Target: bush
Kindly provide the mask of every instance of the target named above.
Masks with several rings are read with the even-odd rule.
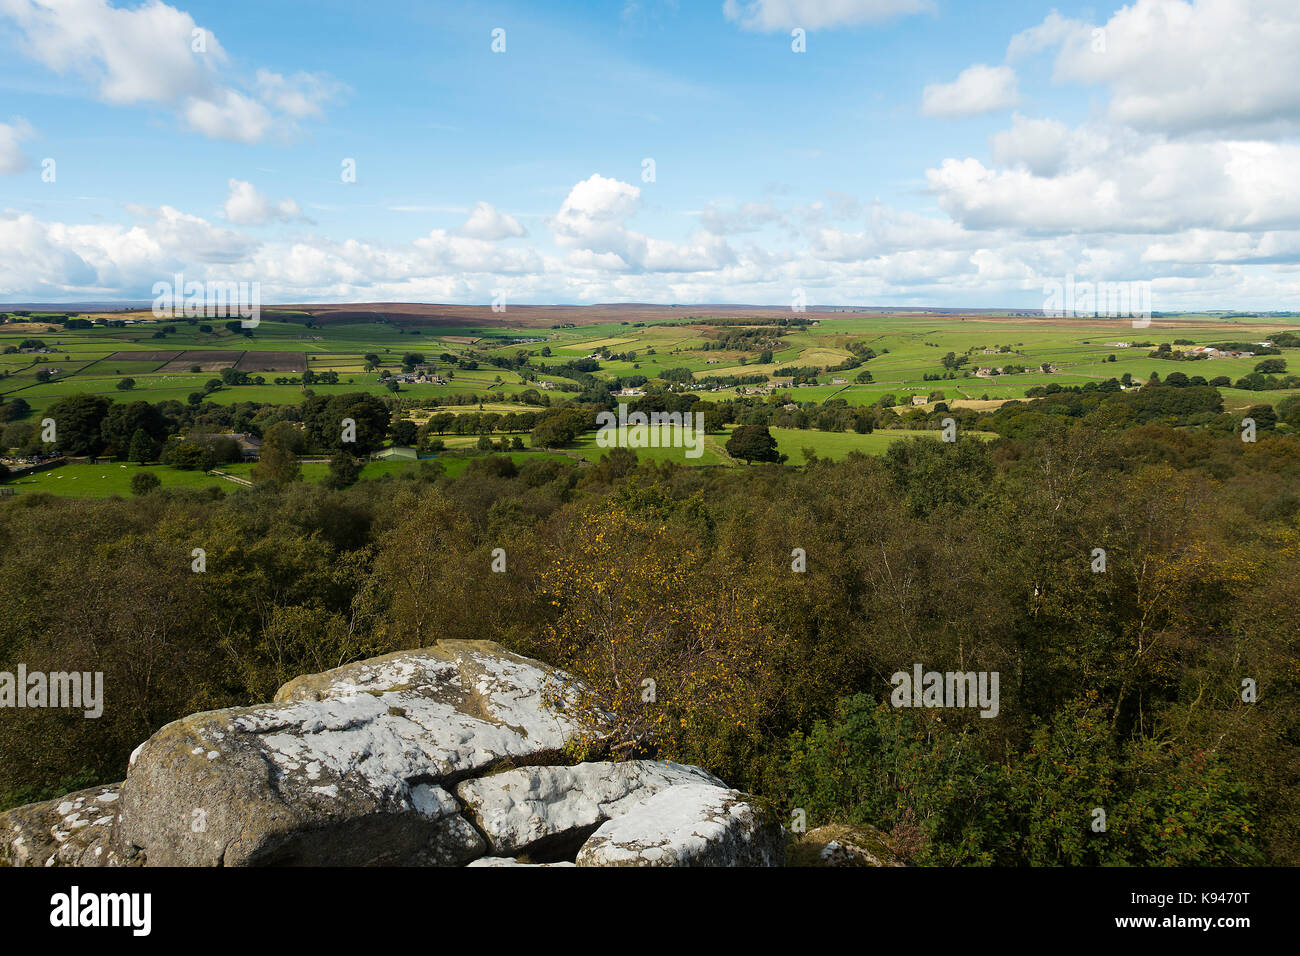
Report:
[[[132,493],[137,496],[145,495],[157,488],[161,485],[161,481],[157,475],[151,471],[139,471],[131,477],[130,485]]]

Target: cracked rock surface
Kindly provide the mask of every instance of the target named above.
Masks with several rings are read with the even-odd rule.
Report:
[[[654,761],[572,763],[575,751],[600,754],[613,729],[610,718],[580,708],[581,691],[567,675],[487,641],[443,641],[429,648],[392,654],[290,681],[267,704],[194,714],[163,727],[132,754],[126,782],[0,813],[0,865],[448,865],[503,866],[561,864],[598,865],[765,865],[779,861],[785,835],[779,826],[764,822],[747,799],[698,767]]]
[[[531,856],[565,854],[562,845],[567,842],[576,849],[601,823],[624,814],[635,804],[671,786],[687,783],[725,784],[701,769],[674,763],[639,760],[616,763],[584,763],[571,767],[529,767],[462,782],[457,789],[458,796],[489,843],[490,852],[501,857],[527,853]]]
[[[603,823],[578,851],[577,866],[780,866],[784,858],[784,832],[780,825],[770,821],[738,791],[708,784],[692,783],[668,788],[630,808],[627,813]]]
[[[0,865],[19,866],[113,866],[121,863],[111,839],[119,816],[120,801],[119,797],[120,783],[86,789],[52,800],[16,808],[0,816]]]

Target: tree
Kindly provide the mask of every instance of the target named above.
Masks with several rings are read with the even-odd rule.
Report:
[[[271,444],[285,449],[297,455],[302,455],[308,450],[309,436],[305,429],[293,422],[282,421],[272,424],[263,431],[263,444]]]
[[[130,377],[124,377],[116,383],[115,387],[119,390],[124,391],[133,389],[135,387],[136,383],[134,379]]]
[[[131,444],[138,430],[143,430],[153,442],[161,442],[167,435],[169,428],[168,423],[156,406],[142,400],[129,403],[113,403],[108,409],[101,425],[101,434],[110,451],[118,458],[129,457]]]
[[[256,483],[267,483],[279,488],[301,479],[301,467],[293,453],[276,445],[264,443],[258,463],[252,469],[251,476]]]
[[[403,446],[413,446],[417,443],[418,427],[414,422],[407,419],[402,419],[393,423],[390,432],[394,445]]]
[[[138,471],[131,478],[130,485],[132,493],[137,496],[142,496],[147,494],[160,486],[162,482],[153,471]]]
[[[130,461],[142,464],[156,460],[158,452],[158,445],[143,428],[137,428],[131,439],[127,456]]]
[[[207,470],[215,465],[207,446],[202,443],[181,439],[169,442],[163,453],[164,463],[176,468],[184,470]]]
[[[364,465],[347,452],[340,449],[331,457],[328,473],[324,481],[325,487],[336,490],[348,487],[355,483],[359,477]]]
[[[62,399],[50,407],[46,414],[56,422],[56,446],[63,453],[76,456],[97,454],[104,448],[105,441],[101,433],[101,426],[111,404],[110,400],[96,395],[80,394]]]
[[[748,464],[754,461],[763,462],[775,462],[780,460],[776,442],[765,425],[741,425],[736,427],[725,446],[727,452],[731,457],[742,459]]]
[[[1244,417],[1253,419],[1259,429],[1271,429],[1275,427],[1278,420],[1278,416],[1273,407],[1266,404],[1253,405],[1246,410]]]

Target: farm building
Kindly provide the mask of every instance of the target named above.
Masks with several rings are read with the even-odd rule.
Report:
[[[417,449],[407,446],[393,446],[377,452],[370,457],[376,460],[416,460],[418,456]]]
[[[260,450],[263,443],[261,439],[247,433],[224,433],[219,437],[226,437],[233,438],[239,445],[244,460],[257,460],[260,456]]]

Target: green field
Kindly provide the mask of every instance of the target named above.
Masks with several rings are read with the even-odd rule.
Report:
[[[7,482],[5,486],[20,494],[43,492],[63,497],[86,498],[131,497],[130,480],[137,472],[146,471],[155,474],[165,488],[196,488],[218,487],[228,491],[236,489],[239,485],[199,471],[184,471],[161,465],[141,465],[112,462],[100,464],[71,464],[35,473]]]
[[[67,330],[35,321],[0,325],[0,404],[20,398],[29,404],[28,424],[65,396],[85,392],[121,402],[181,403],[205,392],[219,371],[190,372],[182,351],[226,353],[266,352],[305,355],[310,371],[338,373],[339,383],[308,386],[317,396],[362,392],[392,399],[397,414],[421,422],[434,412],[539,412],[537,401],[561,403],[577,397],[581,374],[561,366],[595,355],[594,381],[615,387],[620,377],[645,376],[645,391],[691,389],[702,401],[718,403],[744,396],[753,402],[873,406],[887,396],[906,418],[915,397],[926,397],[925,413],[939,400],[987,411],[1045,385],[1082,386],[1128,375],[1137,383],[1176,372],[1235,381],[1251,373],[1261,357],[1176,361],[1149,357],[1156,344],[1256,343],[1300,325],[1296,318],[1198,315],[1159,316],[1141,330],[1120,319],[1056,320],[1033,316],[902,314],[850,311],[809,313],[810,326],[755,325],[741,338],[727,338],[744,324],[709,324],[706,312],[635,325],[609,322],[572,328],[404,328],[391,321],[357,321],[307,328],[308,316],[269,312],[251,337],[229,331],[217,322],[208,333],[185,320],[158,322],[143,314],[133,326]],[[908,431],[880,429],[872,435],[773,428],[779,449],[793,465],[803,464],[805,447],[828,459],[856,451],[877,455]],[[15,487],[85,497],[126,494],[133,467],[71,466],[16,482]],[[204,394],[201,402],[298,405],[308,394],[295,373],[260,372],[246,384],[226,384]],[[642,460],[693,465],[734,465],[724,448],[729,432],[706,436],[702,456],[691,458],[669,438],[660,446],[635,449]],[[657,377],[675,368],[698,376],[761,376],[766,384],[714,390],[706,385],[672,385]],[[1252,391],[1222,387],[1224,406],[1233,413],[1300,393],[1298,388]],[[401,382],[394,393],[384,376],[400,376],[408,353],[415,353],[447,383]],[[239,486],[202,475],[158,469],[166,486]],[[591,432],[562,453],[568,460],[595,461],[605,454]],[[794,367],[816,369],[817,384],[778,385],[766,380]],[[399,473],[410,463],[373,462],[362,473],[367,478]],[[857,368],[827,371],[865,346],[876,352]],[[448,450],[474,446],[478,435],[445,435]],[[307,463],[302,470],[307,481],[320,481],[326,465]],[[1295,365],[1286,374],[1300,372],[1300,349],[1288,348],[1279,357]],[[26,339],[37,339],[53,352],[18,352]],[[467,458],[443,456],[450,471],[464,469]],[[986,377],[976,369],[1014,367],[1025,369]],[[515,397],[529,389],[539,392],[533,404],[522,404]],[[966,360],[956,370],[943,365],[948,353]],[[263,368],[276,363],[249,355],[248,363]],[[48,382],[36,381],[40,370],[58,370]],[[134,389],[117,388],[124,377],[134,378]],[[236,465],[230,471],[243,475],[250,466]],[[865,372],[873,381],[855,382]]]
[[[48,493],[63,497],[88,499],[132,496],[130,482],[133,475],[144,470],[156,474],[164,488],[215,488],[232,493],[247,486],[206,472],[181,470],[162,465],[140,465],[132,463],[101,463],[64,465],[9,481],[4,485],[19,494]],[[420,467],[422,461],[371,461],[364,465],[359,479],[368,480],[400,475]],[[540,451],[508,452],[518,466],[532,460],[551,459],[575,463],[574,456]],[[309,461],[300,464],[302,480],[309,483],[321,483],[328,473],[328,463]],[[470,465],[472,457],[442,456],[438,460],[449,477],[456,477]],[[218,470],[247,480],[251,478],[252,463],[222,465]]]
[[[839,459],[855,451],[870,455],[881,455],[894,442],[910,437],[922,436],[937,438],[937,431],[888,430],[866,434],[772,427],[770,431],[777,443],[778,452],[788,456],[787,465],[803,465],[806,461],[803,449],[811,448],[819,458]],[[719,434],[706,434],[703,454],[696,458],[688,458],[684,446],[672,446],[675,429],[664,425],[660,448],[646,447],[632,449],[641,460],[658,462],[669,461],[685,465],[744,465],[726,454],[725,445],[734,428],[729,427]],[[593,434],[576,443],[572,450],[589,461],[597,461],[610,450],[599,447]],[[967,432],[972,436],[988,440],[998,436],[988,432]]]
[[[718,328],[673,320],[636,327],[609,323],[566,329],[504,331],[466,328],[402,330],[390,323],[360,322],[308,329],[296,322],[265,318],[251,338],[216,327],[208,334],[182,320],[159,323],[148,318],[130,327],[63,331],[35,325],[0,325],[0,347],[34,337],[59,350],[47,355],[11,354],[0,357],[0,389],[6,399],[19,395],[38,411],[66,395],[81,391],[121,398],[182,401],[216,375],[212,372],[158,371],[165,363],[146,355],[157,351],[222,350],[306,353],[312,371],[338,371],[340,384],[310,386],[318,393],[354,391],[391,394],[379,377],[382,371],[399,374],[402,355],[415,351],[436,367],[449,384],[401,383],[398,398],[426,400],[471,393],[500,409],[514,395],[535,385],[517,371],[481,362],[476,370],[441,361],[440,355],[529,356],[528,377],[564,384],[568,378],[542,369],[592,354],[612,356],[601,360],[597,378],[642,375],[652,380],[669,369],[687,369],[696,375],[772,375],[783,367],[830,367],[850,355],[847,345],[862,342],[878,354],[859,368],[819,375],[819,385],[787,389],[793,401],[818,403],[834,396],[854,405],[872,404],[891,392],[906,402],[913,395],[943,391],[947,401],[1018,398],[1037,384],[1077,385],[1129,374],[1139,381],[1176,371],[1213,378],[1224,374],[1234,381],[1251,372],[1258,359],[1232,358],[1178,362],[1147,357],[1154,345],[1177,340],[1203,345],[1232,341],[1254,342],[1300,323],[1283,319],[1185,315],[1155,318],[1147,329],[1116,319],[1058,320],[1022,316],[895,314],[847,312],[817,313],[816,325],[788,329],[771,348],[773,361],[760,365],[758,353],[715,348]],[[301,385],[272,383],[279,373],[260,373],[266,383],[224,387],[207,398],[225,404],[242,401],[294,404],[302,400]],[[985,377],[974,375],[976,368],[1022,366],[1026,371]],[[941,360],[949,351],[968,359],[956,372],[944,368]],[[34,374],[43,365],[62,370],[51,382],[37,383]],[[133,391],[118,392],[117,381],[128,376],[137,380]],[[1107,342],[1150,342],[1153,346],[1120,348]],[[379,368],[365,371],[365,354],[378,356]],[[865,369],[874,381],[859,385],[853,380]],[[161,338],[152,337],[164,325],[176,331]],[[725,398],[733,392],[710,392],[701,397]],[[515,334],[535,341],[510,343]],[[128,357],[133,351],[147,356],[136,362]]]

